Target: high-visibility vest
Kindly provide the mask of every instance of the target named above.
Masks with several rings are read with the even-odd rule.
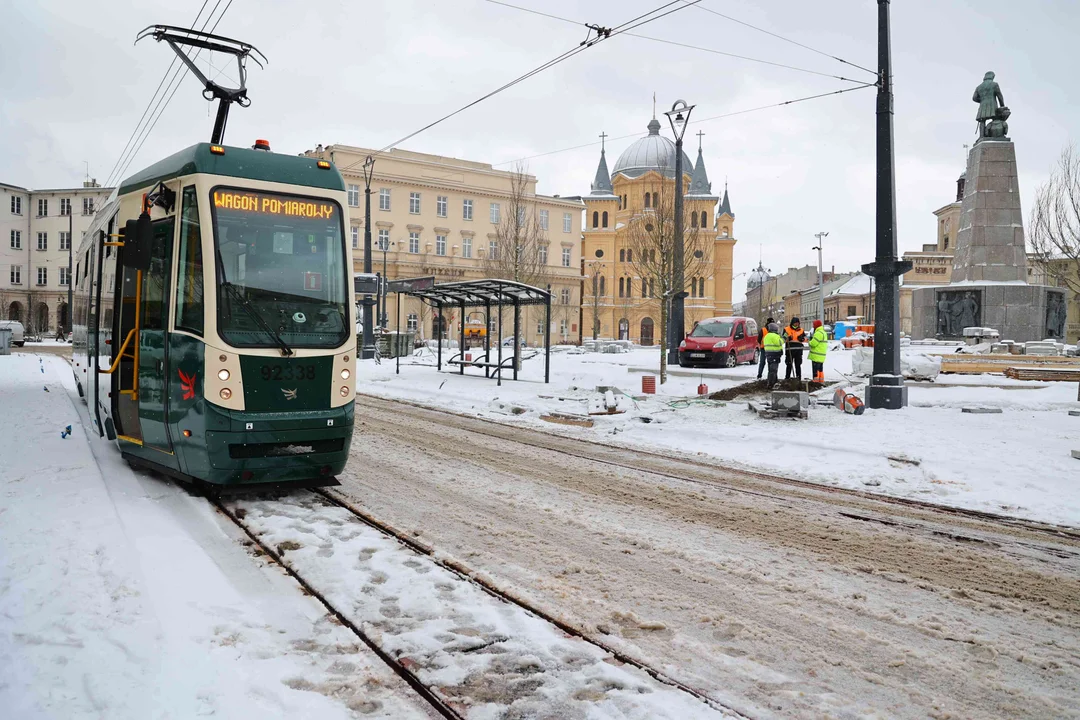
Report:
[[[783,341],[779,334],[772,332],[767,332],[763,339],[763,347],[766,352],[782,352],[784,345]]]
[[[802,345],[805,340],[805,332],[801,327],[797,328],[789,326],[784,329],[784,333],[788,340],[788,347],[791,349],[801,349]]]
[[[828,345],[828,339],[823,327],[817,327],[814,331],[809,342],[809,360],[812,362],[822,363],[825,361]]]

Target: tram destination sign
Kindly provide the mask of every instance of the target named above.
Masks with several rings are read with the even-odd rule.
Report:
[[[428,276],[426,277],[408,278],[389,281],[386,283],[387,293],[396,293],[409,292],[429,289],[435,287],[435,280],[434,276]]]
[[[337,208],[336,204],[325,200],[310,198],[301,198],[247,190],[223,189],[213,191],[213,202],[216,209],[223,210],[232,210],[278,216],[328,220],[334,216]]]

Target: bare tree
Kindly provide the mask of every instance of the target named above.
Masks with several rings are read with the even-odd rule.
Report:
[[[1068,289],[1074,298],[1080,294],[1080,155],[1073,146],[1063,149],[1057,168],[1046,184],[1039,188],[1029,222],[1030,230],[1029,235],[1036,263],[1055,284]]]
[[[589,265],[591,271],[587,281],[589,290],[588,301],[591,306],[593,319],[591,331],[593,340],[598,339],[601,323],[599,316],[602,300],[606,295],[606,282],[605,275],[606,263],[592,261]]]
[[[507,279],[539,287],[547,275],[547,267],[541,252],[547,245],[535,201],[535,193],[530,192],[530,179],[525,165],[518,163],[511,172],[511,183],[510,194],[500,211],[500,217],[495,229],[495,251],[486,253],[483,264],[487,277]]]
[[[665,179],[649,189],[652,200],[644,212],[631,218],[627,228],[627,263],[632,266],[639,282],[645,284],[649,302],[657,304],[660,317],[659,335],[660,353],[660,380],[663,384],[667,378],[667,332],[671,299],[676,293],[685,291],[688,279],[711,274],[710,260],[711,239],[708,234],[708,228],[702,229],[692,222],[691,213],[684,204],[682,221],[684,253],[682,267],[683,287],[676,287],[674,257],[675,239],[674,182],[667,182],[665,173],[660,173]]]

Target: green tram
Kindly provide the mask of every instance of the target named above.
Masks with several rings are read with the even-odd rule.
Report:
[[[215,488],[330,485],[346,463],[354,421],[356,343],[351,251],[345,237],[347,197],[341,174],[329,163],[312,158],[273,154],[262,140],[252,149],[202,143],[189,147],[124,180],[96,216],[75,257],[74,279],[73,371],[98,434],[116,442],[128,462]]]

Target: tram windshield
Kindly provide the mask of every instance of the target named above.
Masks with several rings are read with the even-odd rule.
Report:
[[[242,189],[217,187],[210,191],[215,243],[219,333],[226,342],[237,347],[327,348],[340,346],[348,337],[349,276],[340,205],[332,200]]]

